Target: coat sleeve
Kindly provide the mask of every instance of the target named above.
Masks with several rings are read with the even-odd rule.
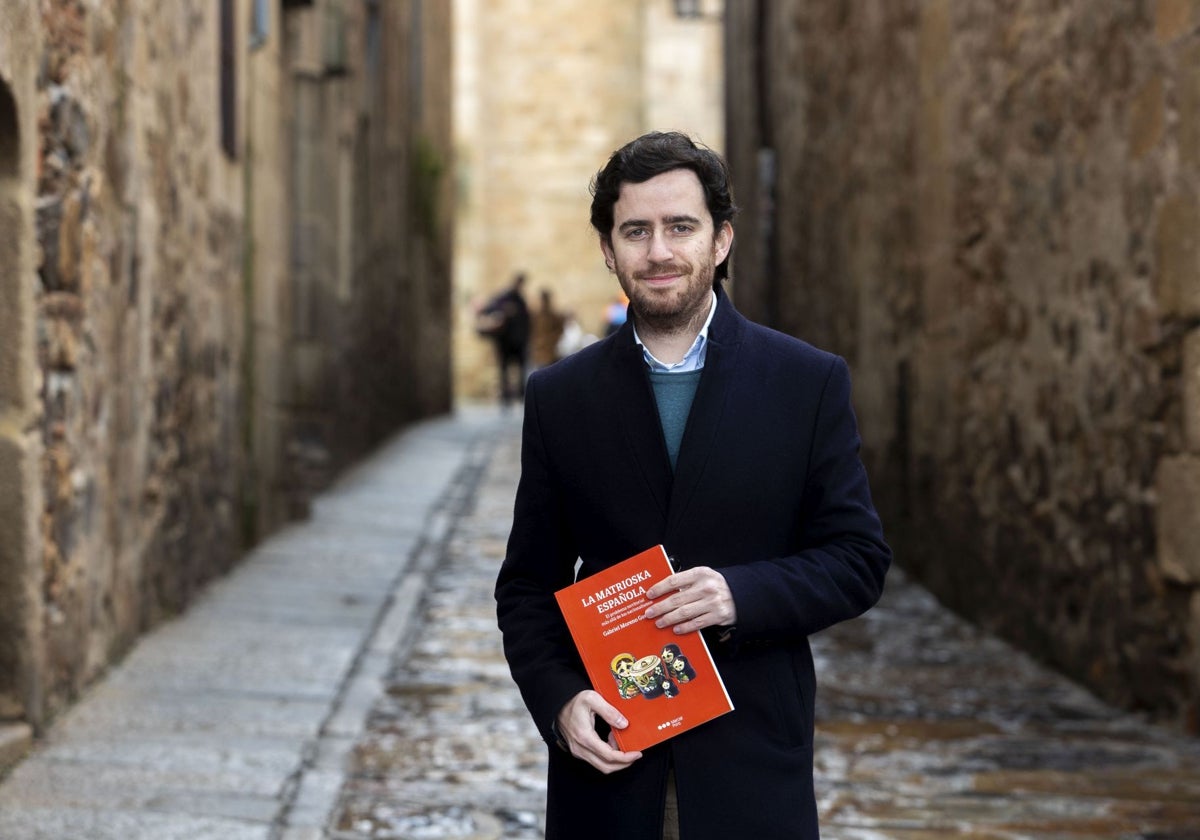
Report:
[[[537,388],[538,376],[533,376],[527,389],[521,449],[521,475],[515,499],[513,525],[495,590],[498,622],[510,671],[542,737],[549,743],[556,741],[551,727],[560,709],[573,695],[591,687],[553,592],[573,582],[576,552],[561,507],[562,494],[556,488],[539,422]]]
[[[843,359],[834,357],[819,395],[819,404],[810,442],[809,471],[804,478],[796,554],[720,568],[729,585],[737,608],[737,625],[730,642],[807,636],[866,611],[878,601],[892,556],[871,498],[866,471],[859,457],[860,440],[851,403],[849,370]]]

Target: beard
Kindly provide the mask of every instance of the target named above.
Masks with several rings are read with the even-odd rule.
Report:
[[[702,322],[708,311],[715,269],[711,255],[710,256],[693,265],[681,263],[652,264],[642,271],[631,272],[616,264],[616,273],[621,286],[629,300],[629,307],[638,325],[659,332],[676,332],[689,328],[698,316]],[[658,289],[648,286],[643,282],[644,278],[662,274],[679,274],[679,280],[668,289]]]

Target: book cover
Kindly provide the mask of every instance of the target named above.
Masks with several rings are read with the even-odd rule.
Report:
[[[703,636],[698,631],[678,636],[671,628],[660,629],[643,617],[651,602],[644,593],[655,583],[673,573],[663,545],[658,545],[556,592],[557,599],[594,689],[627,717],[628,728],[613,731],[619,747],[625,751],[642,750],[734,709]]]

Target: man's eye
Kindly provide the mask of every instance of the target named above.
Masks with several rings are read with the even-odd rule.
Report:
[[[646,230],[642,228],[634,228],[627,230],[626,237],[633,239],[640,238],[646,235]]]
[[[693,230],[692,226],[687,224],[678,224],[673,227],[674,233],[682,235],[690,234]]]

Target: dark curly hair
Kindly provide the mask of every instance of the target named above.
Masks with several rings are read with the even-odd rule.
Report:
[[[697,175],[704,190],[706,204],[717,230],[727,221],[732,221],[738,209],[734,203],[730,176],[726,163],[720,155],[679,132],[651,132],[635,139],[613,153],[606,164],[591,181],[590,190],[592,198],[590,221],[604,242],[610,242],[614,220],[614,209],[622,183],[641,183],[659,175],[680,168],[690,169]],[[714,286],[728,276],[728,256],[715,269]]]

